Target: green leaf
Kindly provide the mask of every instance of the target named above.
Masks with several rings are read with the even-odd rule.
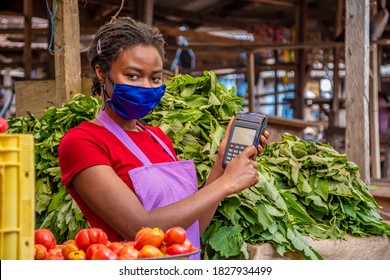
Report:
[[[220,228],[218,232],[216,232],[210,240],[209,243],[212,248],[220,253],[224,257],[228,258],[230,257],[239,255],[241,251],[243,243],[243,239],[241,233],[243,228],[239,226],[226,226]]]

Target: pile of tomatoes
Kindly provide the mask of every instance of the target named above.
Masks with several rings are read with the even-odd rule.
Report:
[[[73,240],[68,240],[61,245],[58,245],[53,234],[49,229],[39,229],[35,230],[35,260],[122,260],[152,258],[160,258],[165,256],[169,256],[185,254],[193,252],[199,249],[193,247],[187,236],[185,229],[178,227],[173,227],[164,232],[158,228],[145,227],[138,231],[134,241],[120,242],[110,242],[106,234],[102,229],[94,228],[83,229],[78,232]]]

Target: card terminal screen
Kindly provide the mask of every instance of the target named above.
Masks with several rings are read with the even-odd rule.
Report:
[[[256,131],[257,130],[248,128],[236,126],[234,129],[233,134],[231,140],[231,142],[238,144],[245,145],[252,145],[256,134]]]

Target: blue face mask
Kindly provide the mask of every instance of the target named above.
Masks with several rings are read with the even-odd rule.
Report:
[[[166,86],[164,84],[158,87],[143,87],[124,84],[114,84],[113,94],[112,98],[107,98],[106,101],[117,114],[122,118],[126,120],[143,118],[155,108],[159,103],[161,99],[164,94]]]

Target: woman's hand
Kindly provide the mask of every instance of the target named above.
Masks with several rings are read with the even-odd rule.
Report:
[[[218,161],[221,165],[222,163],[222,162],[224,154],[226,147],[227,141],[231,128],[234,118],[235,117],[232,117],[226,129],[225,133],[218,150],[218,156],[216,161]],[[257,148],[257,153],[258,155],[262,153],[263,149],[264,147],[265,149],[267,142],[268,137],[269,139],[269,133],[266,129],[263,134],[262,134],[260,138],[260,142]]]
[[[222,180],[222,185],[226,186],[228,195],[240,192],[241,191],[256,184],[259,179],[257,168],[258,168],[258,163],[252,159],[256,157],[257,151],[253,145],[251,145],[246,148],[236,157],[231,160],[227,166],[223,174],[220,179]]]

